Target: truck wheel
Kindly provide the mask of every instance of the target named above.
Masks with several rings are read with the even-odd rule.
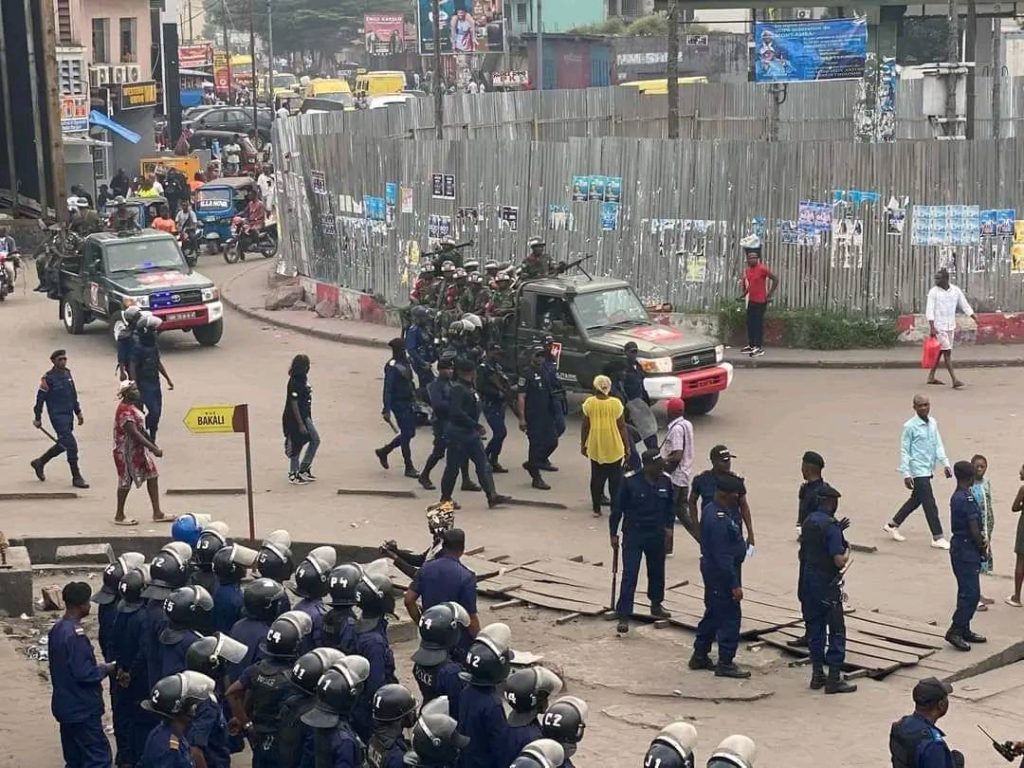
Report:
[[[716,406],[719,398],[719,393],[715,393],[688,399],[687,398],[685,407],[687,415],[695,415],[697,416],[709,414]]]
[[[66,331],[70,334],[77,335],[82,333],[86,320],[84,307],[79,302],[72,300],[64,300],[62,304],[61,314]]]
[[[202,346],[214,346],[221,340],[223,333],[223,320],[221,319],[213,323],[195,328],[193,332],[198,343]]]

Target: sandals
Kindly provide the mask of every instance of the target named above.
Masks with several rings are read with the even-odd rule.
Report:
[[[124,526],[129,527],[134,526],[138,526],[139,524],[138,520],[131,518],[127,518],[118,520],[118,519],[113,520],[113,523],[118,526]]]

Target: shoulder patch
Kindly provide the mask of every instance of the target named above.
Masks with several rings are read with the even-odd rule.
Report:
[[[80,626],[76,626],[74,630],[74,634],[81,636],[85,636],[85,629]]]
[[[178,736],[172,734],[169,738],[168,744],[168,748],[174,751],[178,751],[180,748],[180,740]]]

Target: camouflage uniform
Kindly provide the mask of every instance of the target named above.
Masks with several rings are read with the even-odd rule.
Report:
[[[459,298],[459,307],[463,313],[472,313],[482,316],[485,312],[486,307],[490,300],[491,296],[490,292],[486,287],[474,285],[469,285]]]
[[[521,279],[534,279],[546,277],[551,273],[550,260],[545,256],[536,257],[532,253],[525,260],[520,271],[520,275]]]

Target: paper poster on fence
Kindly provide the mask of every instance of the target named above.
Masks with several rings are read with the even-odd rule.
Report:
[[[886,212],[886,234],[890,236],[901,236],[904,232],[906,221],[906,210],[901,208],[894,210],[890,210]]]
[[[574,231],[574,220],[567,204],[549,204],[548,209],[548,229],[556,231]]]
[[[515,206],[502,206],[499,213],[499,228],[506,229],[512,232],[518,232],[518,217],[519,209]]]
[[[778,223],[781,243],[785,245],[797,245],[799,241],[799,234],[798,223],[793,220],[780,220]]]
[[[996,235],[999,237],[1011,237],[1014,233],[1014,223],[1017,212],[1013,209],[998,209],[996,213]]]
[[[590,176],[589,195],[589,199],[592,201],[603,201],[604,199],[607,178],[603,176]]]
[[[686,272],[685,281],[689,283],[701,283],[705,282],[707,274],[707,257],[703,255],[688,255],[686,262]]]
[[[393,182],[387,182],[385,185],[385,202],[389,205],[397,205],[398,185]]]
[[[310,173],[311,186],[314,194],[324,195],[328,194],[325,176],[324,172],[312,170]]]
[[[401,207],[400,209],[401,213],[413,213],[414,209],[413,204],[413,188],[404,186],[400,188],[401,202]]]
[[[605,177],[604,201],[617,203],[621,202],[622,188],[622,177]]]
[[[590,177],[586,176],[574,176],[572,180],[572,194],[571,199],[575,202],[581,202],[589,200]]]
[[[619,203],[609,202],[604,202],[601,207],[601,227],[602,231],[616,231],[619,226]]]

